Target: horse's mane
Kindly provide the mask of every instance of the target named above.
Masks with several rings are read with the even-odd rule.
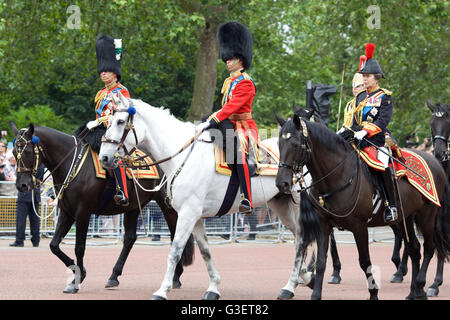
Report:
[[[168,108],[164,107],[165,106],[157,107],[153,106],[139,99],[132,99],[133,102],[136,106],[136,103],[140,106],[144,108],[151,108],[153,113],[153,111],[158,113],[159,114],[163,117],[167,117],[167,118],[176,120],[177,122],[193,126],[193,123],[188,121],[182,121],[175,117]]]
[[[342,146],[344,147],[346,151],[351,151],[352,149],[349,143],[339,135],[336,134],[323,124],[316,122],[305,121],[308,129],[312,133],[310,134],[316,138],[319,142],[321,144],[327,147],[331,152],[337,152],[339,147]]]

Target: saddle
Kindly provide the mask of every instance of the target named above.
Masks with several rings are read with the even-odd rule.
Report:
[[[395,170],[397,180],[403,177],[406,177],[408,182],[420,192],[424,196],[433,203],[441,207],[440,201],[437,193],[433,175],[427,163],[420,155],[408,149],[408,150],[401,148],[391,146],[392,155],[400,162],[395,161],[388,165]],[[375,163],[373,154],[369,154],[363,150],[358,149],[352,143],[352,145],[359,154],[362,160],[371,168],[380,171],[384,171],[384,166],[380,167],[378,159]],[[417,172],[415,173],[407,169],[406,166]],[[399,162],[403,163],[404,165],[400,164]]]

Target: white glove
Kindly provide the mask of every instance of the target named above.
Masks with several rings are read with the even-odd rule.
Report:
[[[204,122],[203,122],[197,125],[196,124],[195,130],[196,132],[203,131],[211,127],[211,123],[208,121]]]
[[[361,130],[359,131],[354,134],[354,138],[359,139],[357,140],[362,140],[368,133],[368,132],[364,130]]]
[[[91,130],[99,125],[98,121],[96,120],[91,120],[93,121],[89,121],[86,125],[86,127],[90,130]]]
[[[344,132],[346,130],[344,127],[340,129],[339,130],[337,133],[338,135]]]

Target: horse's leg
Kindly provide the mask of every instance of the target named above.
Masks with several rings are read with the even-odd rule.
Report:
[[[370,258],[368,240],[368,230],[366,225],[361,223],[359,229],[353,231],[354,236],[357,246],[359,257],[359,263],[361,268],[364,272],[366,276],[368,284],[368,288],[370,295],[370,300],[378,300],[378,291],[379,287],[375,281],[372,272],[372,266]]]
[[[123,268],[129,254],[137,238],[136,231],[139,211],[134,211],[132,212],[126,212],[123,216],[123,223],[125,231],[122,250],[118,259],[114,267],[113,268],[112,273],[105,286],[105,288],[114,288],[119,286],[118,276],[122,275]]]
[[[195,225],[193,232],[196,241],[208,271],[210,282],[209,286],[206,292],[203,297],[203,300],[216,300],[220,298],[220,294],[218,289],[221,279],[212,257],[211,252],[209,247],[205,230],[203,224],[202,219],[199,219]]]
[[[410,216],[406,220],[406,225],[409,238],[409,242],[406,242],[407,251],[411,259],[412,269],[411,275],[411,279],[410,292],[406,298],[407,300],[415,299],[416,295],[417,282],[416,281],[418,273],[419,273],[421,256],[420,251],[420,244],[415,234],[413,218],[414,217]],[[406,238],[405,231],[401,228],[400,228],[403,238],[407,239]]]
[[[329,238],[332,231],[332,226],[329,225],[326,220],[321,219],[322,236],[317,239],[317,251],[316,272],[314,284],[313,292],[311,296],[311,300],[320,300],[322,297],[322,289],[327,257]]]
[[[194,248],[195,244],[194,243],[193,237],[190,237],[184,250],[182,256],[175,269],[174,276],[172,282],[172,288],[175,289],[181,288],[182,284],[180,278],[184,270],[183,266],[187,266],[193,263]],[[178,215],[176,211],[170,206],[166,204],[165,197],[165,192],[161,191],[155,194],[155,200],[163,213],[170,232],[170,237],[172,241],[175,233]]]
[[[299,275],[305,284],[312,286],[312,272],[307,272],[305,263],[306,255],[306,249],[302,244],[299,235],[299,230],[298,221],[299,210],[298,206],[293,203],[290,195],[284,195],[279,198],[274,198],[269,201],[268,205],[275,214],[279,217],[282,222],[293,234],[295,238],[295,256],[294,265],[287,283],[281,290],[278,299],[289,299],[293,297],[295,289],[299,283]]]
[[[416,280],[417,287],[416,288],[416,294],[415,299],[426,299],[427,295],[424,290],[425,285],[426,281],[426,275],[428,268],[430,262],[433,256],[435,248],[434,241],[434,232],[435,226],[434,219],[430,219],[429,209],[427,212],[423,212],[417,215],[416,223],[418,224],[420,229],[422,232],[424,240],[423,245],[424,251],[424,255],[423,262]]]
[[[70,229],[74,221],[73,217],[61,210],[58,219],[54,235],[51,241],[49,246],[52,253],[56,255],[67,267],[69,267],[75,264],[74,260],[67,256],[60,248],[60,244],[63,239],[66,235]]]
[[[403,277],[407,274],[407,265],[408,253],[405,246],[401,260],[400,257],[400,253],[402,245],[403,240],[401,234],[399,230],[399,225],[392,225],[391,227],[394,233],[394,245],[393,254],[391,260],[395,265],[397,270],[394,274],[391,280],[391,283],[400,283],[403,281]]]
[[[438,258],[436,275],[433,284],[428,288],[427,292],[427,296],[430,297],[434,297],[438,296],[439,292],[439,286],[442,285],[443,281],[443,277],[444,261],[443,259]]]
[[[329,280],[328,281],[329,284],[339,284],[341,281],[340,272],[341,268],[341,264],[338,253],[337,248],[336,241],[334,236],[334,232],[335,231],[331,230],[330,237],[330,251],[332,259],[333,267],[333,272]]]
[[[152,300],[163,300],[167,299],[167,292],[171,291],[175,269],[175,268],[180,259],[186,244],[193,230],[195,224],[201,217],[200,213],[194,216],[193,217],[192,210],[193,206],[184,206],[178,216],[178,218],[175,235],[170,248],[167,260],[167,269],[164,278],[160,287],[152,296]]]
[[[66,293],[77,293],[79,289],[79,286],[86,277],[86,271],[83,264],[83,259],[85,251],[86,243],[86,239],[89,223],[90,215],[83,216],[77,215],[78,218],[76,222],[76,230],[75,253],[77,261],[76,266],[73,266],[73,270],[75,277],[73,281],[67,285],[63,292]]]

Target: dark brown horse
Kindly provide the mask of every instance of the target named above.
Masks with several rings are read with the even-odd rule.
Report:
[[[157,192],[145,192],[138,187],[138,198],[133,183],[129,181],[128,185],[130,204],[126,207],[118,206],[111,200],[114,190],[108,195],[107,179],[96,179],[91,153],[88,151],[88,155],[77,175],[68,184],[62,194],[62,198],[58,202],[60,212],[53,238],[50,244],[51,251],[69,268],[75,273],[75,279],[64,289],[64,293],[76,293],[79,289],[79,285],[87,275],[83,260],[85,249],[87,232],[91,214],[112,215],[124,213],[123,220],[125,231],[122,251],[106,284],[107,288],[119,286],[118,276],[122,274],[123,267],[137,237],[136,232],[138,216],[140,212],[138,200],[142,207],[152,199],[158,203],[165,217],[172,237],[175,232],[177,220],[177,212],[166,204],[164,188]],[[14,154],[18,164],[16,186],[19,191],[33,190],[35,185],[34,170],[42,162],[51,173],[57,195],[72,170],[70,169],[80,151],[81,146],[74,148],[78,142],[75,137],[47,127],[35,126],[31,124],[26,128],[18,130],[14,122],[10,122],[11,127],[16,136],[14,142]],[[184,267],[192,263],[194,254],[193,237],[191,236],[180,262],[177,266],[172,285],[176,288],[181,286],[179,279]],[[76,263],[61,250],[59,246],[75,221],[76,225],[76,238],[75,247]],[[146,189],[153,189],[161,180],[140,180],[140,184]]]
[[[298,249],[304,251],[307,245],[314,241],[318,243],[316,274],[312,299],[321,299],[323,278],[326,262],[326,253],[328,249],[328,237],[334,225],[353,232],[359,255],[359,264],[367,279],[370,299],[378,299],[378,286],[373,276],[368,244],[368,227],[372,227],[385,225],[383,217],[384,203],[377,207],[372,200],[379,187],[376,176],[361,159],[349,143],[322,125],[303,120],[295,114],[292,120],[277,119],[282,127],[279,138],[280,156],[280,166],[277,177],[277,186],[282,193],[292,189],[292,175],[305,165],[312,177],[311,189],[301,191],[301,201],[300,218],[302,242]],[[424,152],[416,152],[427,162],[435,181],[436,191],[441,203],[441,208],[432,203],[421,194],[404,178],[398,179],[398,192],[402,205],[398,207],[399,217],[395,223],[405,221],[405,225],[399,228],[404,239],[409,238],[407,249],[412,261],[412,278],[410,292],[406,299],[426,299],[426,294],[424,290],[428,265],[436,249],[440,258],[448,258],[450,251],[450,235],[446,232],[449,228],[449,211],[448,204],[449,192],[446,186],[446,177],[442,167],[436,158]],[[416,237],[414,227],[414,218],[424,237],[424,260],[420,267],[420,244]]]

